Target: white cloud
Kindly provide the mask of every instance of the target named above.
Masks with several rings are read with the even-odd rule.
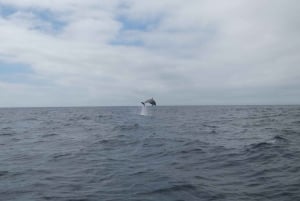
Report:
[[[35,72],[35,76],[48,82],[47,86],[40,86],[28,83],[12,87],[13,83],[1,83],[1,91],[7,98],[0,100],[0,106],[9,103],[13,105],[98,105],[132,105],[149,96],[158,97],[160,104],[211,104],[276,103],[273,96],[267,93],[271,90],[286,96],[277,103],[296,103],[300,96],[298,89],[300,85],[299,53],[300,49],[299,24],[300,15],[297,10],[300,4],[296,1],[209,1],[192,1],[186,2],[178,0],[152,1],[129,0],[125,1],[104,1],[90,0],[86,1],[62,0],[58,1],[18,0],[0,1],[0,5],[12,6],[17,11],[9,15],[0,17],[0,60],[29,65]],[[56,21],[45,19],[38,12],[50,12]],[[142,28],[130,28],[129,23],[148,25],[146,29]],[[57,20],[64,23],[59,30],[52,30]],[[123,45],[112,44],[113,40],[126,41]],[[142,45],[133,46],[135,41],[140,41]],[[119,21],[122,17],[128,20]]]

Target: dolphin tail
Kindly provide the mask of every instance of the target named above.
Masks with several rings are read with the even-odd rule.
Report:
[[[145,106],[145,103],[144,102],[140,102],[144,105],[142,106]]]

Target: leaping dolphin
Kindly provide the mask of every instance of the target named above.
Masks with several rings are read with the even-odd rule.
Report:
[[[146,103],[150,103],[152,106],[156,106],[156,103],[154,99],[152,98],[147,100],[143,102],[140,102],[145,106]]]

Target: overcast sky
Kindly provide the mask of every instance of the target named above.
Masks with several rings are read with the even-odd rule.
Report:
[[[168,0],[151,1],[135,0],[0,0],[0,107],[29,106],[76,106],[139,105],[142,100],[154,97],[159,105],[246,104],[300,104],[300,1],[296,0]]]

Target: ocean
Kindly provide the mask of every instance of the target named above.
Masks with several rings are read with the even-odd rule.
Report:
[[[300,200],[300,106],[160,106],[147,108],[137,107],[83,107],[49,108],[0,108],[0,201],[30,201],[39,200],[74,201],[190,201],[222,200],[235,201],[261,201],[265,200],[280,201]]]

